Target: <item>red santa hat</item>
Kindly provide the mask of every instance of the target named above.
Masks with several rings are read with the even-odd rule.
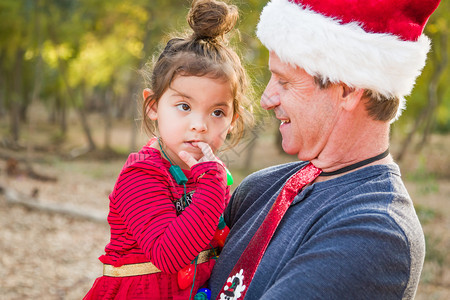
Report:
[[[312,76],[319,75],[333,82],[342,82],[352,87],[369,89],[387,97],[400,97],[400,106],[397,117],[405,106],[404,96],[409,95],[417,78],[425,64],[427,53],[430,47],[430,40],[422,32],[429,17],[439,5],[440,0],[272,0],[263,9],[257,29],[257,36],[270,51],[274,51],[283,62],[301,67]]]

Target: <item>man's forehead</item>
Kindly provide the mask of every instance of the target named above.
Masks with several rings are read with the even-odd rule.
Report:
[[[286,62],[283,62],[274,52],[270,52],[269,57],[269,69],[272,74],[275,74],[280,76],[284,75],[285,76],[291,74],[304,73],[305,71],[301,68],[297,66],[295,66]]]
[[[269,68],[271,65],[275,65],[282,64],[281,60],[280,59],[276,53],[272,51],[270,52],[269,53]]]
[[[284,74],[289,66],[287,63],[282,62],[278,56],[273,52],[270,52],[269,57],[269,69],[272,73],[280,75],[280,74]]]

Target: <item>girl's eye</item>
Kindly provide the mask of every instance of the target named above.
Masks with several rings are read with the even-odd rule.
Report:
[[[218,117],[225,115],[223,111],[221,110],[215,110],[212,114],[213,116]]]
[[[185,103],[179,103],[181,104],[177,104],[177,108],[182,111],[189,111],[190,109],[189,105]]]

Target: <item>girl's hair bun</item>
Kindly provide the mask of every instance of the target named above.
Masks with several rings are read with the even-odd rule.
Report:
[[[187,20],[194,33],[194,38],[201,39],[215,39],[219,37],[222,37],[227,33],[232,30],[236,23],[238,18],[238,8],[234,5],[230,5],[221,1],[211,0],[194,0],[188,15]]]

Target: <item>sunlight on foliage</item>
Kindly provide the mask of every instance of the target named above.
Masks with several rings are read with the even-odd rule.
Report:
[[[43,47],[42,56],[45,62],[50,66],[54,68],[57,68],[59,59],[60,60],[66,60],[73,56],[73,50],[70,45],[71,44],[66,43],[55,45],[51,42],[50,41],[46,41]]]

